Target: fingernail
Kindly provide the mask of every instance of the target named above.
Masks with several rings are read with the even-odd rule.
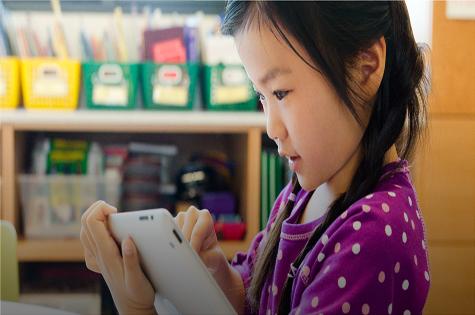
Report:
[[[123,251],[125,255],[129,256],[133,255],[133,249],[129,238],[128,238],[124,241],[123,246]]]

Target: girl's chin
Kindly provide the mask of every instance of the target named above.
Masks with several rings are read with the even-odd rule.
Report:
[[[312,180],[303,174],[297,173],[297,177],[300,185],[305,191],[312,191],[316,189],[319,186],[317,182],[318,181]]]

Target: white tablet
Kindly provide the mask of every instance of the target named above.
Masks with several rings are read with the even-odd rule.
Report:
[[[234,309],[198,255],[191,247],[184,237],[171,214],[166,209],[154,209],[113,214],[109,216],[109,227],[114,238],[120,244],[128,235],[132,237],[139,253],[142,268],[153,286],[159,298],[155,300],[155,306],[160,315],[167,314],[236,314]]]

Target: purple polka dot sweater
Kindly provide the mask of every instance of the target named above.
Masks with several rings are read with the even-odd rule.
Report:
[[[415,192],[411,182],[406,160],[388,164],[384,167],[383,174],[374,192],[356,202],[334,221],[305,259],[297,271],[291,294],[291,314],[404,314],[421,314],[428,294],[429,286],[429,273],[424,224],[416,200]],[[312,193],[301,190],[297,195],[294,209],[283,224],[281,232],[277,259],[273,273],[269,275],[261,297],[259,314],[276,314],[282,288],[292,263],[302,249],[316,227],[323,218],[302,224],[297,223],[301,213]],[[238,253],[231,264],[241,274],[246,290],[249,286],[256,255],[263,247],[267,234],[290,193],[290,183],[279,195],[272,210],[267,228],[256,235],[247,254]]]

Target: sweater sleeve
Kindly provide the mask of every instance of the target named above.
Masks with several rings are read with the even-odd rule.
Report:
[[[281,209],[281,205],[285,202],[287,196],[290,192],[290,182],[280,193],[276,200],[274,204],[267,224],[265,229],[259,232],[254,238],[247,252],[240,252],[236,254],[231,262],[231,266],[240,273],[244,286],[246,293],[249,287],[252,275],[252,271],[257,258],[257,254],[260,249],[260,247],[264,245],[267,235],[271,228],[272,224],[276,219],[278,214]]]

